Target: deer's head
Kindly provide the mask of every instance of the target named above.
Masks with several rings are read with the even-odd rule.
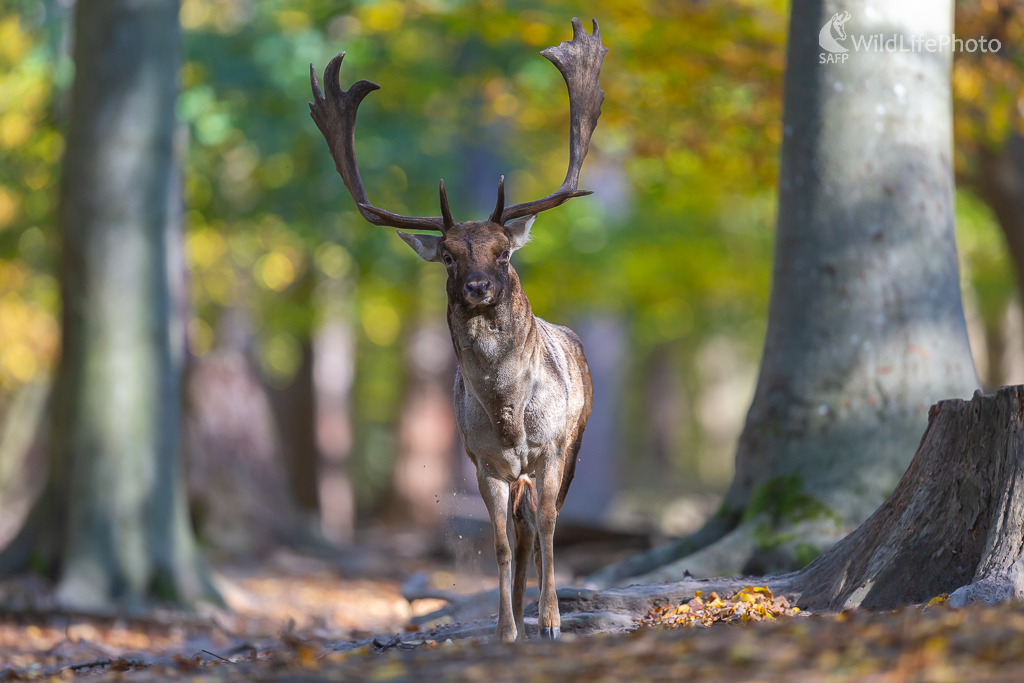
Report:
[[[570,199],[591,193],[577,189],[580,171],[598,118],[604,95],[598,84],[600,69],[607,49],[602,46],[598,22],[593,20],[593,35],[588,35],[579,20],[573,18],[573,40],[540,52],[561,72],[567,84],[570,102],[570,155],[568,172],[561,186],[553,193],[539,200],[505,206],[504,177],[499,181],[496,205],[488,220],[454,223],[442,179],[440,186],[441,217],[412,217],[395,214],[373,206],[368,200],[360,177],[354,149],[354,125],[358,107],[364,97],[381,86],[365,80],[357,82],[347,91],[340,90],[339,74],[344,51],[331,60],[324,72],[326,95],[321,91],[314,66],[310,66],[314,102],[310,103],[311,115],[327,142],[337,168],[364,218],[375,225],[441,233],[439,235],[399,232],[399,236],[425,260],[444,264],[448,271],[448,300],[473,307],[493,305],[507,290],[511,254],[528,242],[530,229],[539,212],[557,207]]]
[[[398,230],[398,235],[425,260],[442,263],[448,271],[448,294],[451,301],[457,301],[471,307],[492,305],[502,297],[508,284],[511,254],[528,242],[530,228],[536,218],[536,213],[504,220],[504,176],[499,181],[497,205],[488,220],[456,223],[452,220],[443,180],[440,185],[440,199],[442,214],[442,235],[410,234]]]

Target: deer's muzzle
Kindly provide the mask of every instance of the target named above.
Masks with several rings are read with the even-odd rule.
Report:
[[[493,298],[494,288],[492,280],[486,275],[482,273],[476,273],[467,278],[464,287],[464,291],[467,302],[474,306],[482,304],[490,303]]]

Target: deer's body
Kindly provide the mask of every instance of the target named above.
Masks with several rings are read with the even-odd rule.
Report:
[[[447,319],[458,363],[453,396],[457,423],[467,453],[476,468],[479,488],[492,520],[499,573],[499,637],[509,641],[524,633],[523,610],[526,576],[531,554],[535,556],[541,595],[539,626],[543,635],[557,637],[560,625],[553,575],[553,536],[556,518],[571,482],[582,437],[592,406],[592,382],[580,340],[572,331],[535,317],[514,268],[509,264],[494,276],[493,301],[484,306],[467,303],[461,277],[449,278]],[[487,246],[493,239],[491,232],[474,225],[462,235],[460,226],[455,226],[448,240],[464,248],[460,263],[469,254],[484,252],[484,259],[466,269],[479,271],[487,265]],[[508,542],[508,521],[513,523],[514,552]]]
[[[539,457],[548,449],[577,444],[590,413],[592,398],[591,378],[580,341],[572,331],[533,316],[524,293],[520,289],[516,294],[517,302],[499,305],[487,313],[470,317],[449,306],[448,319],[458,363],[454,393],[456,416],[463,442],[474,461],[484,463],[496,474],[513,482],[522,473],[535,473]],[[566,481],[572,481],[572,465],[566,468]]]
[[[484,334],[471,342],[472,334],[453,331],[453,339],[472,343],[456,353],[459,359],[454,394],[457,421],[466,451],[476,468],[479,488],[492,520],[499,573],[499,609],[498,636],[505,641],[525,634],[523,616],[526,576],[531,554],[535,556],[541,596],[538,624],[543,636],[557,637],[561,626],[553,577],[553,537],[556,518],[571,484],[583,433],[592,408],[592,381],[579,339],[569,329],[554,325],[531,315],[523,330],[524,345],[498,353],[493,333],[481,321],[475,326]],[[508,540],[507,523],[510,518],[514,525],[514,554]],[[530,490],[517,492],[516,487],[526,487]]]
[[[561,628],[554,583],[553,540],[556,519],[573,477],[579,448],[592,406],[592,381],[580,341],[572,331],[535,317],[509,258],[526,243],[536,215],[586,193],[577,189],[579,174],[604,96],[597,83],[604,53],[596,20],[592,36],[573,18],[573,40],[541,52],[560,70],[568,86],[570,102],[570,163],[566,177],[558,191],[538,200],[505,207],[504,178],[499,183],[497,204],[488,221],[453,222],[442,180],[440,189],[442,216],[425,218],[396,215],[371,205],[363,187],[354,153],[354,122],[360,100],[380,86],[363,80],[342,92],[337,78],[344,52],[331,60],[325,72],[327,97],[321,91],[311,64],[311,83],[314,95],[310,113],[326,139],[337,167],[365,219],[377,225],[441,232],[440,236],[398,233],[424,260],[443,263],[447,270],[448,322],[458,363],[454,394],[457,423],[468,455],[476,466],[479,488],[492,521],[499,574],[498,636],[505,642],[524,636],[523,605],[529,556],[534,555],[540,586],[538,625],[541,637],[557,638]],[[513,521],[514,550],[508,541],[508,522]]]

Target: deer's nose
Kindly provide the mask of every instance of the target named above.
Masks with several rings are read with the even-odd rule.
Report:
[[[488,277],[482,274],[473,274],[467,280],[464,287],[467,297],[474,299],[482,299],[489,295],[492,287],[492,283]]]

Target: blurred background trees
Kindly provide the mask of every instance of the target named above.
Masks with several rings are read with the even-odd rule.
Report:
[[[383,86],[359,116],[359,156],[368,194],[396,211],[434,215],[437,177],[444,176],[456,216],[486,215],[497,176],[506,173],[510,201],[545,193],[562,179],[567,108],[558,75],[536,52],[567,37],[567,18],[597,16],[610,49],[601,80],[607,99],[581,184],[597,194],[543,216],[516,262],[538,315],[575,326],[606,373],[602,424],[590,426],[582,457],[603,465],[587,489],[600,493],[577,513],[584,520],[668,534],[692,531],[714,510],[731,477],[736,443],[754,388],[768,305],[788,5],[778,0],[691,2],[380,0],[328,3],[311,0],[184,0],[179,14],[185,40],[176,113],[188,145],[184,163],[185,247],[189,271],[186,458],[190,460],[192,511],[202,539],[230,551],[261,546],[260,538],[217,540],[207,471],[241,472],[214,491],[261,480],[277,513],[263,526],[267,537],[300,527],[338,542],[351,538],[355,527],[386,520],[436,529],[447,515],[471,516],[478,502],[449,419],[450,347],[443,326],[443,272],[420,263],[395,237],[358,219],[306,110],[309,68],[346,49],[345,84],[364,77]],[[48,382],[59,348],[56,204],[73,74],[67,2],[16,0],[0,9],[0,414],[32,402],[16,398]],[[957,56],[954,68],[958,243],[964,300],[975,361],[986,387],[1024,380],[1024,348],[1017,344],[1024,330],[1014,272],[981,172],[986,154],[1000,154],[1019,125],[1019,9],[1008,3],[974,0],[957,4],[958,32],[1005,33],[1003,54]],[[0,488],[3,509],[14,509],[26,486]],[[202,383],[227,374],[216,397]]]

